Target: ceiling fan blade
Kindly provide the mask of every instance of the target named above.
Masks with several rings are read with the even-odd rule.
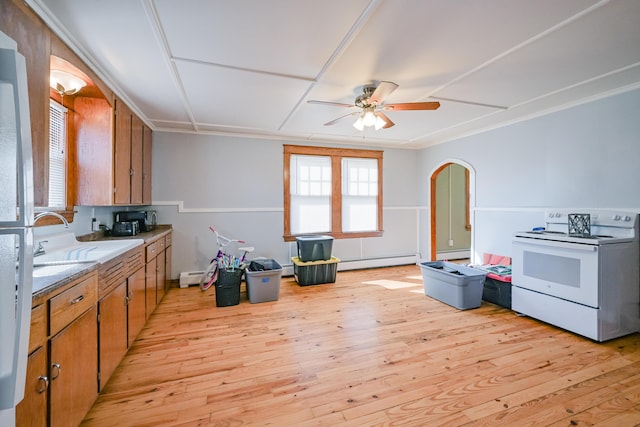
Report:
[[[310,104],[315,104],[332,106],[345,107],[354,107],[356,106],[352,104],[340,103],[326,101],[312,100],[311,100],[306,101]]]
[[[414,110],[434,110],[440,108],[440,102],[416,102],[412,103],[405,103],[387,104],[382,108],[386,111],[391,111]]]
[[[324,126],[329,126],[334,124],[341,120],[346,118],[352,116],[360,114],[360,112],[358,111],[356,111],[337,118],[324,124]]]
[[[460,103],[479,106],[485,107],[505,110],[509,108],[508,107],[499,105],[489,104],[477,102],[461,100],[457,99],[446,98],[433,96],[430,96],[430,98],[439,100],[444,101]]]
[[[382,112],[378,112],[375,114],[387,123],[381,128],[384,129],[389,128],[395,125],[395,123],[390,120],[388,116],[387,116]]]
[[[398,85],[392,82],[382,81],[377,87],[369,99],[369,104],[374,104],[381,105],[386,98],[393,92],[397,89]]]

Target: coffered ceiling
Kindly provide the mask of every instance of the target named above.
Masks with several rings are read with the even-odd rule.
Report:
[[[370,146],[421,148],[640,87],[640,0],[262,0],[26,0],[39,14],[154,130],[224,134],[281,139],[347,143]],[[389,111],[385,113],[396,125],[387,129],[357,131],[352,125],[356,117],[346,118],[329,127],[323,124],[358,109],[306,103],[311,99],[352,105],[364,86],[375,86],[381,81],[392,81],[400,86],[386,99],[386,103],[440,101],[441,107],[434,111]]]

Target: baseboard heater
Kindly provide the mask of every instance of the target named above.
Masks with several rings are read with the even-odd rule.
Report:
[[[337,270],[340,271],[397,266],[415,264],[418,262],[418,255],[408,255],[406,256],[350,260],[342,260],[338,263]],[[192,285],[199,285],[201,277],[205,273],[202,271],[194,271],[190,272],[180,272],[179,283],[180,288],[186,288]],[[293,264],[283,264],[282,276],[294,276],[294,271]]]

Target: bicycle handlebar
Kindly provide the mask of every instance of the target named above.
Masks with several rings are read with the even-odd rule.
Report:
[[[246,242],[244,240],[234,239],[230,239],[226,237],[221,235],[211,226],[208,228],[216,235],[216,239],[219,246],[221,247],[225,247],[229,245],[231,243],[240,243],[242,244]]]

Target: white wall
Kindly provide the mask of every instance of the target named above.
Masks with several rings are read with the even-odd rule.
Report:
[[[175,279],[182,271],[202,270],[216,250],[214,235],[207,228],[212,224],[225,236],[242,239],[255,248],[254,256],[273,258],[283,265],[291,264],[290,257],[296,255],[295,243],[284,243],[283,236],[283,141],[241,138],[224,136],[155,132],[153,144],[153,199],[160,223],[173,224],[173,274]],[[418,173],[418,161],[415,151],[384,149],[384,168],[383,201],[384,236],[376,238],[335,240],[333,246],[333,255],[344,261],[394,257],[415,256],[418,246],[418,183],[415,179]]]
[[[422,150],[420,154],[419,192],[421,204],[428,206],[429,176],[444,159],[459,159],[470,164],[475,172],[475,200],[473,238],[476,256],[486,252],[511,255],[511,236],[515,232],[544,224],[543,211],[552,208],[587,209],[611,209],[640,212],[640,90],[635,90],[501,128]],[[428,235],[421,235],[420,243],[421,251],[427,254],[429,246]],[[422,221],[428,221],[428,215],[422,215]]]

